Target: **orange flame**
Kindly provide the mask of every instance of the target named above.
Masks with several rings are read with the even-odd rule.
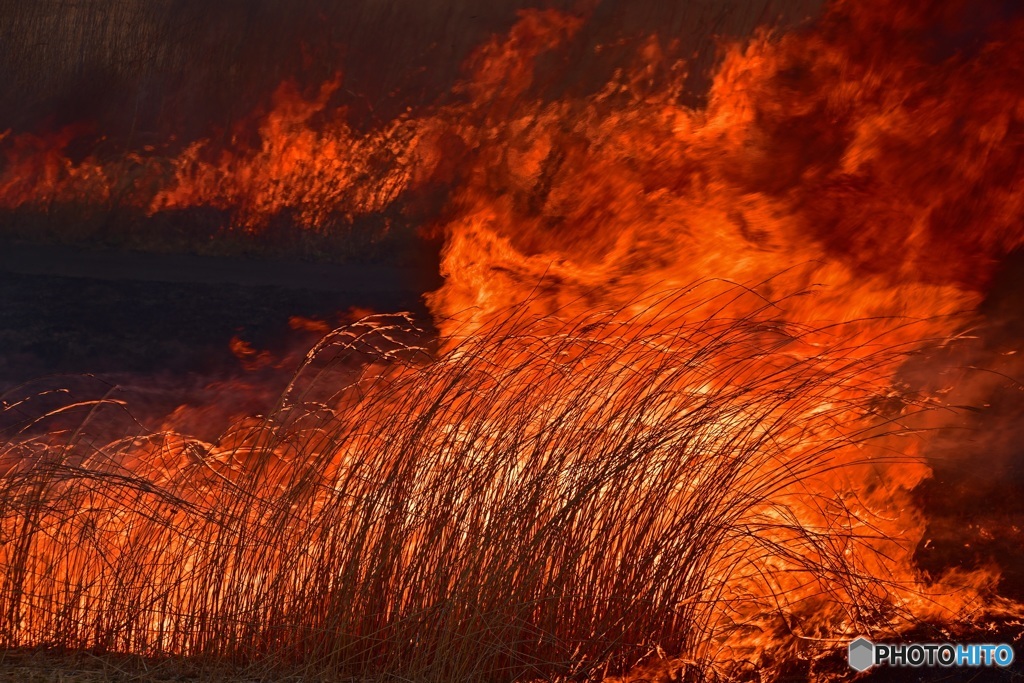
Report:
[[[319,421],[309,442],[265,444],[269,432],[250,420],[203,449],[209,479],[239,480],[252,452],[272,452],[272,462],[258,465],[273,487],[318,445],[323,423],[350,441],[320,462],[329,489],[358,457],[382,458],[400,436],[381,424],[380,410],[431,427],[423,457],[439,459],[412,488],[437,484],[441,465],[470,468],[473,453],[492,453],[511,428],[527,443],[549,434],[552,447],[538,450],[539,462],[564,455],[546,418],[568,408],[558,397],[571,396],[582,423],[594,420],[596,442],[614,442],[608,397],[666,401],[644,419],[681,420],[706,396],[745,396],[749,404],[717,415],[699,445],[719,455],[747,439],[773,441],[739,478],[777,482],[768,496],[751,505],[709,562],[708,584],[686,600],[718,600],[729,608],[702,616],[710,637],[689,653],[719,664],[789,657],[802,643],[825,638],[827,647],[859,628],[902,630],[918,618],[945,621],[971,616],[982,605],[1007,607],[990,596],[997,570],[955,573],[930,582],[914,566],[913,552],[925,528],[909,494],[930,473],[921,451],[937,418],[916,409],[941,402],[935,395],[913,400],[895,378],[900,354],[952,337],[969,324],[998,260],[1024,244],[1024,138],[1024,21],[991,26],[980,47],[945,50],[962,5],[837,2],[814,28],[781,37],[761,33],[746,44],[728,46],[703,110],[679,105],[684,71],[650,41],[637,68],[621,73],[596,95],[551,99],[536,89],[538,57],[578,32],[581,19],[551,11],[526,11],[507,37],[492,40],[472,56],[458,102],[407,115],[366,134],[352,130],[329,104],[341,81],[329,81],[311,101],[286,83],[258,125],[258,145],[221,149],[203,140],[170,161],[171,180],[139,205],[152,211],[203,205],[230,210],[239,223],[257,231],[283,211],[304,227],[323,230],[333,216],[377,212],[433,182],[456,162],[459,181],[442,224],[444,286],[427,297],[444,340],[436,364],[405,371],[386,368],[409,347],[375,327],[385,349],[353,356],[368,376],[324,397],[306,385],[288,387]],[[73,164],[59,154],[68,141],[62,136],[44,143],[19,136],[8,148],[6,170],[0,178],[0,205],[8,208],[92,196],[108,198],[111,174],[95,159]],[[160,454],[170,480],[193,466],[187,439],[173,435],[130,449],[135,462]],[[481,495],[497,501],[537,463],[519,454]],[[666,495],[667,508],[698,496],[713,466]],[[411,530],[394,563],[412,563],[428,542]],[[273,359],[236,339],[236,353],[255,370]],[[454,368],[468,385],[453,399],[444,373]],[[809,457],[798,479],[779,484],[775,476]],[[597,568],[615,565],[611,550],[585,556]],[[415,608],[416,596],[401,594],[387,609]],[[670,516],[651,516],[652,532],[672,528]],[[28,641],[50,628],[26,618]],[[328,370],[348,382],[355,371],[343,363]],[[673,468],[669,458],[646,472],[652,479]],[[293,328],[326,333],[320,324],[296,319]],[[644,436],[658,424],[622,425]],[[741,559],[757,546],[757,567]],[[258,587],[274,573],[246,577]],[[443,458],[456,451],[467,458],[450,464]],[[601,504],[615,506],[612,494],[601,491]],[[673,453],[688,453],[679,441],[669,441]],[[877,435],[869,446],[853,433]]]

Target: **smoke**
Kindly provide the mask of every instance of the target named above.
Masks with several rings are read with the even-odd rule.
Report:
[[[5,76],[5,91],[0,96],[0,129],[37,130],[42,120],[55,127],[88,120],[98,133],[129,147],[164,141],[169,134],[185,142],[225,129],[263,103],[267,94],[286,78],[300,78],[309,83],[320,83],[339,71],[345,74],[345,89],[338,99],[353,110],[353,119],[364,124],[391,119],[407,106],[433,103],[450,91],[468,54],[491,34],[504,32],[514,23],[516,11],[531,4],[521,0],[482,3],[469,0],[361,0],[341,3],[324,0],[259,0],[247,1],[157,0],[141,3],[124,0],[42,0],[30,3],[6,0],[0,6],[5,22],[5,38],[0,45],[0,70]],[[630,2],[608,0],[589,7],[594,19],[579,53],[576,80],[598,85],[603,78],[590,48],[614,38],[658,30],[683,39],[700,57],[695,84],[705,76],[714,57],[714,36],[743,36],[760,22],[796,23],[817,12],[820,0],[793,0],[779,4],[763,0],[733,0],[721,3],[688,3],[679,6],[648,0]],[[583,6],[572,0],[552,0],[545,5],[566,11]]]

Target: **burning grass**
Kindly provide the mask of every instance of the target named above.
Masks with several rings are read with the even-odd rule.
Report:
[[[0,604],[2,645],[187,657],[263,672],[415,680],[593,679],[627,670],[657,651],[679,656],[681,670],[692,679],[766,671],[802,649],[834,647],[819,636],[893,629],[952,602],[934,602],[897,561],[911,552],[916,538],[894,539],[870,499],[872,489],[887,480],[886,502],[898,500],[892,468],[924,469],[907,448],[891,449],[924,405],[866,378],[891,375],[907,352],[878,340],[874,350],[843,348],[843,334],[796,328],[773,318],[773,305],[744,316],[685,320],[688,292],[639,302],[633,311],[531,319],[525,307],[468,336],[450,335],[440,350],[427,349],[402,318],[373,317],[331,333],[313,350],[272,413],[238,423],[213,444],[171,432],[123,431],[125,438],[110,438],[124,407],[106,400],[74,402],[34,419],[11,419],[23,406],[7,401],[0,487]],[[721,296],[723,310],[739,293],[731,289]]]
[[[547,28],[516,0],[481,5],[463,0],[327,3],[317,0],[261,5],[169,0],[41,0],[31,3],[0,0],[11,27],[0,51],[0,66],[11,86],[0,95],[0,239],[42,243],[109,246],[150,251],[278,255],[333,261],[409,260],[423,247],[415,239],[425,225],[434,224],[470,161],[465,155],[488,137],[480,114],[504,111],[507,103],[489,104],[507,84],[519,89],[523,73],[503,73],[495,46],[482,55],[496,64],[474,66],[485,82],[466,89],[465,72],[478,48],[509,28],[518,9],[529,25],[509,46],[536,55],[562,45],[566,31]],[[633,0],[611,4],[597,15],[608,17],[584,26],[578,14],[566,24],[581,42],[574,52],[549,57],[528,98],[575,98],[604,90],[608,79],[648,41],[635,36],[656,30],[693,53],[690,69],[682,75],[688,100],[700,101],[716,58],[715,42],[726,35],[745,36],[762,23],[797,24],[819,10],[819,0],[735,0],[677,5]],[[472,92],[479,100],[466,107],[464,92]]]
[[[0,202],[10,212],[77,202],[124,207],[155,219],[166,212],[218,211],[236,228],[261,235],[289,216],[311,233],[396,216],[442,239],[441,287],[425,299],[441,337],[435,350],[400,319],[371,319],[332,333],[314,350],[273,411],[240,422],[209,443],[170,420],[154,433],[139,429],[113,399],[71,400],[35,419],[10,398],[0,513],[0,644],[192,658],[251,670],[360,678],[499,681],[604,677],[665,651],[684,678],[770,678],[801,657],[813,668],[850,636],[900,633],[922,621],[949,626],[1004,604],[990,594],[998,570],[940,567],[941,577],[922,577],[913,555],[928,526],[910,493],[931,474],[922,454],[951,379],[933,376],[920,396],[907,386],[904,358],[975,323],[997,264],[1021,247],[1021,17],[997,9],[978,23],[968,4],[879,2],[837,2],[808,30],[726,46],[704,108],[684,104],[689,76],[676,48],[652,38],[600,90],[560,93],[549,66],[572,54],[587,29],[583,17],[549,10],[525,11],[505,36],[493,36],[471,54],[450,97],[363,130],[336,103],[337,79],[310,93],[286,83],[230,142],[205,137],[180,151],[112,158],[69,156],[61,136],[14,135],[6,146]],[[643,296],[701,279],[703,284],[666,297]],[[956,440],[956,458],[971,458],[976,446]]]

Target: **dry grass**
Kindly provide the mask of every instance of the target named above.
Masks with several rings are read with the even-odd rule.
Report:
[[[881,618],[875,588],[885,577],[866,576],[849,551],[856,540],[838,524],[826,530],[805,515],[830,503],[811,483],[846,463],[836,455],[893,430],[871,383],[861,380],[900,361],[901,353],[883,348],[867,356],[836,347],[810,357],[788,352],[799,336],[771,322],[764,310],[748,318],[683,322],[667,315],[678,301],[648,302],[640,319],[609,314],[571,320],[512,318],[434,352],[413,344],[403,321],[372,319],[335,332],[321,343],[271,415],[236,426],[213,445],[166,433],[110,437],[122,407],[98,401],[52,411],[9,428],[0,483],[0,638],[7,649],[29,646],[158,657],[178,654],[268,674],[445,681],[595,678],[628,668],[659,648],[688,656],[695,677],[716,658],[709,648],[731,629],[791,607],[752,591],[772,565],[787,575],[808,575],[837,600],[846,601],[863,624]],[[21,407],[6,405],[6,423]]]

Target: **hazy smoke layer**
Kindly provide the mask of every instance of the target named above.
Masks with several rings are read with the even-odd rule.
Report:
[[[298,76],[317,84],[339,70],[345,74],[344,89],[357,120],[389,119],[408,105],[436,101],[456,80],[465,57],[491,34],[508,30],[523,7],[542,6],[587,13],[591,17],[574,58],[578,63],[567,86],[601,86],[616,58],[613,50],[597,55],[593,48],[622,37],[656,32],[678,40],[697,56],[692,69],[695,90],[701,90],[714,57],[717,37],[741,36],[767,21],[791,25],[819,12],[820,0],[746,0],[671,2],[656,0],[499,0],[484,3],[477,0],[218,0],[153,0],[141,3],[128,0],[0,0],[0,71],[6,84],[0,96],[0,129],[36,130],[43,119],[56,126],[85,120],[132,145],[173,134],[184,140],[208,134],[211,126],[224,126],[251,112],[284,79]]]

